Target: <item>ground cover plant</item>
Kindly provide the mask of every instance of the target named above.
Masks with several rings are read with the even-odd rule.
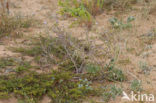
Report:
[[[52,98],[52,103],[67,103],[65,102],[72,103],[78,101],[78,99],[79,99],[92,92],[93,92],[92,88],[88,86],[91,84],[87,84],[87,81],[77,80],[79,81],[73,81],[74,79],[74,74],[70,72],[66,72],[54,71],[52,73],[48,74],[40,74],[33,72],[26,73],[25,75],[15,74],[7,76],[1,76],[0,85],[1,85],[0,90],[0,97],[3,98],[8,98],[10,93],[14,93],[16,96],[20,97],[19,99],[23,97],[27,103],[33,103],[38,101],[43,95],[48,94],[48,96]]]

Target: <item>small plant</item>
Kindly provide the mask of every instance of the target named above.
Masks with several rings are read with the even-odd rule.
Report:
[[[116,18],[112,18],[109,20],[110,22],[114,29],[115,28],[119,28],[123,25],[121,21],[120,21]]]
[[[151,30],[144,34],[140,36],[140,40],[144,43],[148,45],[149,45],[153,44],[156,38],[156,29],[154,28],[151,29]]]
[[[106,78],[110,81],[118,81],[122,82],[122,81],[126,80],[126,77],[122,71],[122,70],[116,68],[114,62],[114,60],[112,60],[107,66],[106,64],[107,73],[106,74]]]
[[[108,76],[107,79],[111,81],[121,81],[121,82],[125,80],[125,76],[121,70],[117,69],[112,69],[114,70],[110,70],[107,76]]]
[[[83,81],[83,79],[79,79],[80,83],[78,86],[80,88],[86,88],[86,90],[92,90],[94,89],[90,86],[92,83],[93,82],[89,81],[85,78]]]
[[[133,80],[130,87],[132,91],[136,92],[144,90],[142,88],[141,81],[137,80]]]
[[[84,23],[89,26],[92,24],[93,19],[91,15],[84,6],[84,5],[80,3],[76,0],[70,0],[72,1],[66,0],[64,2],[60,0],[59,3],[59,4],[62,8],[60,11],[61,15],[67,15],[73,17],[75,17],[79,20],[75,22],[82,23]],[[72,7],[71,5],[72,3]]]
[[[101,67],[97,66],[99,65],[88,64],[86,67],[87,73],[94,74],[95,74],[101,70]]]
[[[150,74],[150,72],[153,68],[149,66],[148,65],[146,62],[140,62],[140,64],[141,72],[147,75],[148,74]]]
[[[132,16],[130,16],[129,18],[128,16],[126,23],[123,23],[123,21],[121,21],[116,18],[112,18],[109,20],[113,28],[118,29],[118,28],[123,29],[129,28],[132,27],[132,24],[130,23],[136,19]]]
[[[103,99],[106,103],[107,102],[112,98],[113,99],[117,98],[115,97],[121,95],[123,90],[115,85],[109,85],[111,86],[107,86],[103,88],[104,92],[103,95]]]

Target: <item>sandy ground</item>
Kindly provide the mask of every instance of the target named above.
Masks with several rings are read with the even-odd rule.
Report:
[[[156,39],[155,37],[151,45],[149,46],[152,48],[146,49],[149,45],[141,45],[142,41],[139,37],[144,34],[147,34],[152,28],[156,28],[156,19],[155,21],[156,15],[156,11],[154,6],[152,10],[150,13],[147,18],[141,15],[146,15],[145,11],[144,11],[140,9],[135,11],[135,10],[129,13],[121,14],[119,17],[123,19],[127,18],[129,16],[135,16],[136,20],[133,23],[134,27],[132,29],[119,32],[114,32],[115,35],[111,36],[114,38],[113,41],[112,45],[118,47],[120,47],[119,61],[129,60],[129,63],[122,64],[124,63],[122,62],[118,64],[128,76],[129,79],[130,80],[122,84],[125,86],[125,91],[128,91],[129,89],[130,82],[134,79],[138,79],[143,81],[143,86],[145,91],[149,93],[153,93],[156,97]],[[58,19],[59,21],[59,25],[63,26],[64,27],[74,34],[74,36],[79,37],[84,37],[83,35],[85,31],[85,27],[78,27],[68,28],[68,27],[71,23],[70,19],[64,20],[62,20],[60,16],[56,13],[58,9],[57,4],[57,0],[11,0],[11,8],[10,10],[11,14],[15,14],[14,13],[27,16],[32,16],[36,19],[38,19],[41,24],[40,28],[31,29],[23,34],[30,36],[35,34],[35,35],[41,32],[45,32],[47,31],[52,33],[53,32],[49,29]],[[96,17],[96,25],[93,26],[93,30],[89,32],[90,36],[96,37],[98,38],[99,37],[110,29],[110,25],[108,21],[112,16],[113,18],[113,13],[104,13]],[[16,56],[20,54],[14,53],[12,52],[7,49],[10,45],[14,45],[15,44],[15,40],[13,40],[9,38],[3,38],[0,42],[0,53],[0,57],[7,56]],[[139,64],[141,62],[145,62],[149,65],[148,66],[152,68],[149,75],[144,75],[141,71]],[[0,103],[17,103],[17,99],[15,98],[11,98],[7,100],[0,100]],[[120,96],[119,98],[118,98],[114,101],[110,101],[110,103],[123,103],[126,101],[122,101]],[[49,99],[50,98],[46,97],[40,102],[43,103],[49,103]],[[105,40],[108,40],[112,38],[106,36]],[[101,40],[99,39],[95,42],[99,43]],[[19,42],[20,43],[24,39],[16,41]],[[127,48],[131,49],[131,51],[128,51]],[[98,31],[98,33],[96,32],[94,31]]]

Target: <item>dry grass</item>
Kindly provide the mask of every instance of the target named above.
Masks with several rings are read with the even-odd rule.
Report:
[[[9,3],[10,5],[10,0],[0,0],[0,8],[1,6],[0,10],[1,8],[0,14],[2,15],[6,13],[9,13],[9,8],[10,10]]]
[[[29,28],[33,23],[33,19],[28,17],[17,16],[3,15],[4,16],[0,16],[1,21],[0,22],[0,38],[4,36],[8,36],[10,35],[14,36],[13,35],[18,33],[19,29],[24,28]]]

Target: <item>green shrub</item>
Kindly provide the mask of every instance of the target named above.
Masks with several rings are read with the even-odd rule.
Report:
[[[79,20],[75,22],[77,22],[81,24],[82,23],[84,23],[89,26],[92,25],[93,19],[91,15],[84,6],[84,5],[79,3],[77,0],[73,0],[69,1],[69,0],[62,1],[60,0],[59,3],[59,4],[62,8],[60,11],[61,15],[67,15],[73,17],[75,17]]]

